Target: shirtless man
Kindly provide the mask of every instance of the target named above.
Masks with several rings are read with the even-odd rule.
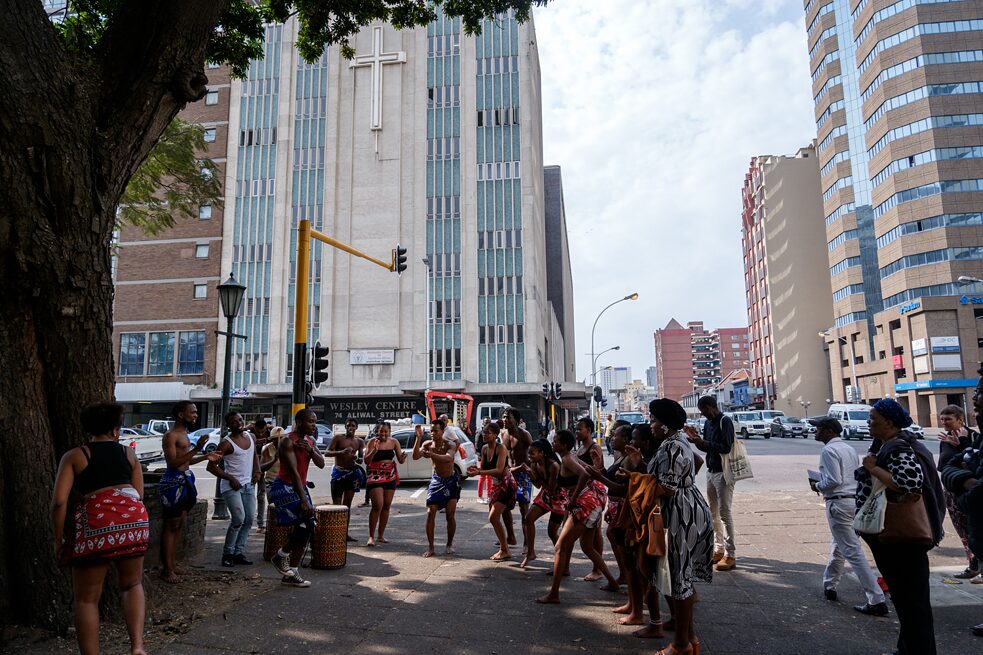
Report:
[[[530,504],[533,498],[533,492],[532,482],[528,472],[529,461],[528,452],[533,440],[529,432],[520,426],[521,417],[515,408],[506,408],[501,415],[507,435],[502,441],[509,453],[511,470],[517,485],[516,499],[519,506],[523,529],[524,545],[527,543],[525,521]],[[516,543],[511,512],[506,510],[506,524],[508,536],[508,543],[511,545]]]
[[[188,512],[195,506],[197,499],[194,474],[189,467],[205,460],[216,462],[221,459],[220,453],[200,454],[208,442],[209,435],[203,435],[192,448],[187,432],[195,427],[198,418],[197,407],[193,402],[185,400],[177,403],[171,410],[175,420],[174,427],[163,436],[162,444],[166,467],[158,486],[164,521],[160,543],[161,579],[172,584],[180,581],[178,576],[187,572],[175,562],[177,540]]]
[[[323,455],[327,457],[334,457],[335,461],[331,474],[331,488],[332,502],[336,505],[343,504],[351,509],[353,497],[365,485],[366,477],[365,471],[357,464],[362,457],[364,444],[362,440],[355,435],[359,423],[353,418],[348,418],[345,423],[345,433],[341,435],[334,435],[328,449]],[[357,540],[349,534],[347,540],[353,542]]]
[[[412,455],[414,460],[426,458],[431,460],[433,467],[433,475],[427,491],[427,505],[428,511],[426,525],[428,548],[422,556],[428,558],[433,556],[435,551],[435,527],[436,515],[439,510],[445,509],[447,525],[447,541],[445,554],[454,554],[453,541],[456,530],[455,510],[461,493],[460,479],[454,464],[457,448],[456,443],[444,438],[447,425],[442,419],[436,419],[431,426],[431,439],[423,442],[423,427],[417,424],[414,446]]]

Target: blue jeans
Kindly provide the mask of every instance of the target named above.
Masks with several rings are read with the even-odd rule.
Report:
[[[238,491],[230,489],[221,495],[224,500],[230,513],[231,518],[225,539],[223,551],[223,555],[236,555],[244,553],[246,541],[253,523],[253,518],[256,512],[256,487],[252,484],[243,484]]]

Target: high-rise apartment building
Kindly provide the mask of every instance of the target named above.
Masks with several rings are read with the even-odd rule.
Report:
[[[658,372],[656,366],[651,366],[646,369],[646,386],[650,389],[658,391]]]
[[[828,338],[834,399],[869,400],[894,394],[926,426],[941,407],[950,402],[965,403],[965,391],[974,385],[980,341],[973,305],[983,292],[983,282],[959,287],[958,277],[983,275],[983,55],[983,2],[954,0],[806,0],[805,9],[818,134],[818,148],[834,315]]]
[[[623,390],[631,380],[631,371],[630,367],[607,366],[598,370],[598,380],[597,385],[601,387],[602,393],[606,396],[617,390]]]
[[[685,327],[672,318],[666,327],[655,331],[656,366],[660,396],[679,400],[696,389],[705,388],[718,383],[733,371],[749,366],[748,333],[747,328],[719,328],[711,330],[705,329],[702,321],[689,322]]]
[[[829,377],[823,373],[829,365],[818,335],[832,324],[832,305],[826,252],[822,250],[826,237],[823,221],[819,167],[813,146],[801,149],[793,156],[760,156],[752,158],[742,191],[742,245],[749,330],[751,403],[757,406],[781,410],[789,415],[802,414],[806,403],[820,407],[830,395]]]
[[[459,391],[529,409],[539,409],[542,381],[562,382],[573,392],[573,299],[559,169],[543,167],[539,61],[534,23],[519,24],[510,13],[485,22],[481,36],[466,37],[459,20],[441,17],[427,27],[400,31],[383,24],[367,26],[352,41],[356,57],[346,61],[334,47],[310,64],[296,50],[297,20],[265,27],[263,60],[252,61],[245,80],[226,83],[228,134],[224,221],[216,222],[222,274],[232,273],[248,288],[234,330],[248,339],[233,343],[232,387],[244,415],[288,418],[290,402],[294,332],[297,225],[304,218],[317,230],[386,261],[397,242],[408,249],[409,269],[401,277],[315,241],[311,254],[308,337],[330,347],[329,379],[315,394],[315,409],[325,421],[404,417],[421,408],[424,388]],[[193,400],[217,400],[222,382],[220,372],[189,392]],[[211,288],[206,290],[212,327],[220,312]],[[210,366],[224,358],[224,338],[207,358]],[[123,249],[119,270],[134,266]],[[176,302],[173,310],[188,321],[187,308]],[[206,282],[219,282],[217,262]],[[547,257],[547,233],[555,253]]]

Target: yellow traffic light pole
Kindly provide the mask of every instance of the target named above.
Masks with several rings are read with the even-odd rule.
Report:
[[[291,416],[306,407],[307,339],[308,309],[310,266],[310,246],[312,238],[371,262],[391,272],[396,272],[397,250],[393,249],[390,263],[386,263],[322,233],[311,229],[310,221],[305,219],[299,222],[295,305],[293,377],[292,404]]]

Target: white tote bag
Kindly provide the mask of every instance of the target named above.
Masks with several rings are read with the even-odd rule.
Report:
[[[753,478],[753,474],[745,446],[742,442],[735,439],[730,452],[721,456],[724,479],[726,483],[732,485],[738,481]]]
[[[876,535],[881,533],[884,529],[886,508],[887,502],[885,485],[878,479],[873,478],[872,491],[864,503],[856,513],[853,525],[856,532],[864,534]]]

